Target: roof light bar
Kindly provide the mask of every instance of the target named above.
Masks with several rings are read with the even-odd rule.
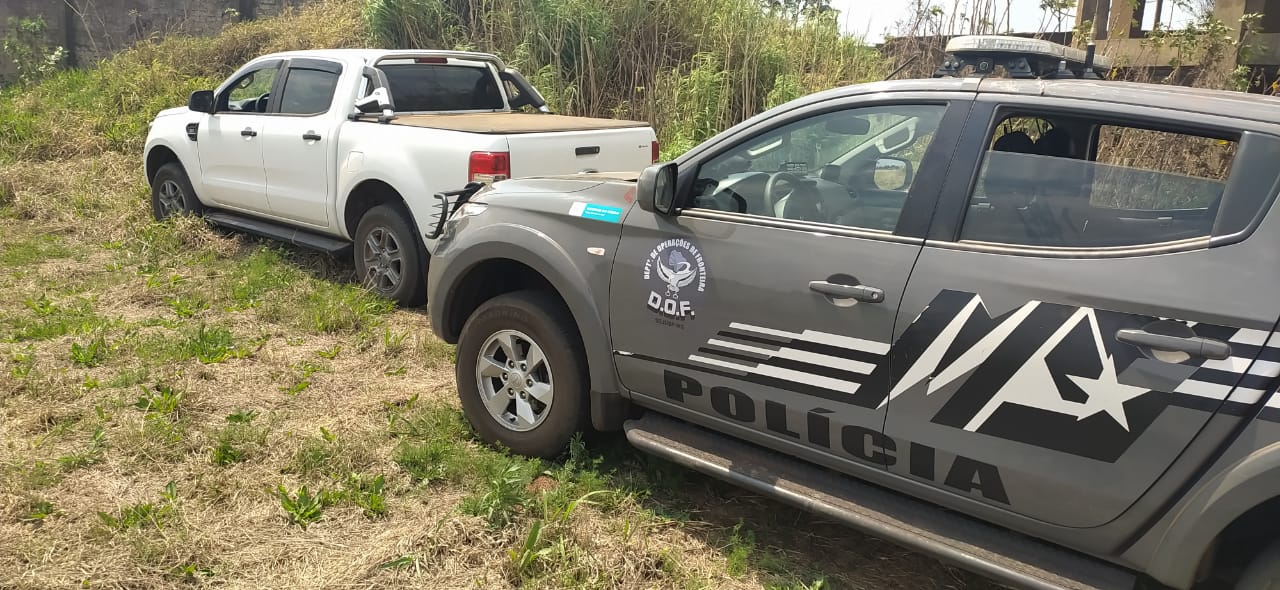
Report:
[[[950,40],[945,49],[947,56],[935,76],[953,76],[966,66],[973,66],[976,74],[983,75],[991,73],[996,65],[1004,66],[1011,76],[1017,78],[1030,78],[1043,77],[1056,78],[1067,77],[1096,78],[1094,70],[1105,72],[1112,69],[1112,62],[1109,58],[1087,51],[1054,43],[1047,40],[997,35],[974,35],[957,37]]]

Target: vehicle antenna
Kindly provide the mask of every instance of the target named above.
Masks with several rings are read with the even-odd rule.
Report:
[[[886,77],[884,80],[889,80],[893,78],[907,67],[913,63],[919,58],[919,54],[915,54],[909,58]]]

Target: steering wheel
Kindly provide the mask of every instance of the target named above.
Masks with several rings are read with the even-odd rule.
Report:
[[[767,211],[772,215],[776,209],[777,204],[781,199],[794,191],[803,180],[796,175],[788,172],[778,172],[770,175],[764,187],[764,194]],[[784,183],[783,188],[779,188],[779,183]]]
[[[257,97],[254,102],[255,106],[255,111],[259,113],[266,112],[266,106],[271,94],[270,92],[266,92]]]

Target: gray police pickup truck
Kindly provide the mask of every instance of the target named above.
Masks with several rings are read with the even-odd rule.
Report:
[[[1008,38],[955,40],[937,78],[849,86],[796,100],[735,126],[671,162],[634,175],[595,174],[509,181],[446,195],[428,284],[431,321],[439,337],[457,344],[457,381],[463,409],[480,436],[524,454],[554,457],[579,428],[622,429],[637,448],[1010,584],[1029,588],[1280,587],[1280,269],[1280,98],[1098,80],[1104,61],[1043,42]],[[1009,78],[984,77],[1002,67]]]

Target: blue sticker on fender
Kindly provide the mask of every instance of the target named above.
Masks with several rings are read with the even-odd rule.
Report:
[[[571,207],[569,211],[570,215],[599,221],[603,221],[613,223],[619,223],[624,211],[624,208],[581,202],[576,202]]]

